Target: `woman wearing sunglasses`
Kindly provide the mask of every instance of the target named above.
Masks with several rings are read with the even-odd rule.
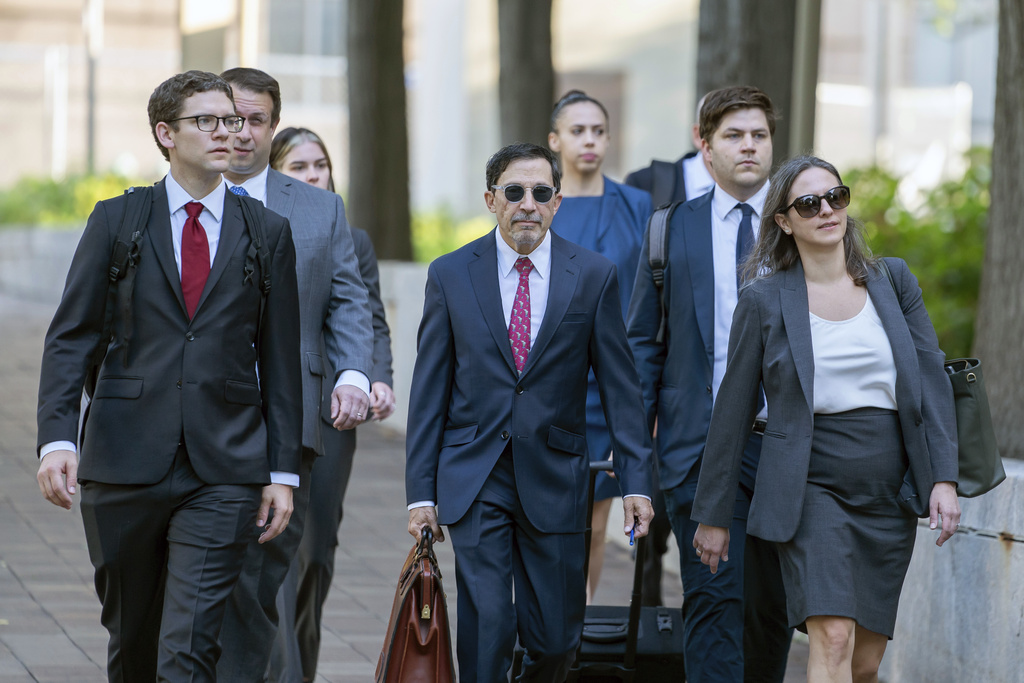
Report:
[[[296,603],[295,628],[303,681],[314,681],[319,653],[322,610],[332,581],[335,551],[338,544],[338,531],[343,517],[343,501],[351,471],[356,443],[356,429],[338,431],[325,419],[322,426],[325,455],[317,460],[311,480],[310,501],[297,560],[297,576],[289,575],[282,590],[291,590]],[[363,230],[352,226],[351,230],[360,273],[369,293],[373,331],[373,365],[369,378],[371,382],[371,420],[380,421],[390,416],[396,407],[392,387],[390,334],[381,297],[377,259],[369,235]],[[322,139],[309,129],[289,127],[279,132],[272,142],[270,162],[272,168],[295,179],[334,192],[331,160]],[[271,664],[278,680],[286,677],[276,669],[286,661],[290,671],[294,668],[294,641],[286,643],[283,635],[275,643],[276,652]],[[325,382],[325,402],[330,405],[330,386]],[[282,629],[282,634],[291,633],[290,629]]]
[[[749,281],[741,291],[732,326],[728,367],[715,405],[692,515],[700,524],[692,544],[712,572],[724,561],[742,452],[763,386],[769,412],[748,523],[749,534],[778,543],[791,624],[809,635],[808,681],[874,681],[888,641],[893,636],[898,600],[916,539],[917,516],[929,516],[940,547],[956,530],[961,516],[956,495],[957,455],[953,398],[940,350],[916,280],[901,258],[873,259],[865,245],[861,226],[846,215],[851,196],[833,165],[815,157],[803,156],[788,160],[772,177],[757,244],[745,269]]]
[[[550,149],[558,155],[562,174],[562,201],[550,228],[565,239],[604,255],[616,264],[623,317],[628,308],[647,220],[651,212],[651,202],[649,193],[612,181],[601,173],[610,140],[608,112],[599,101],[578,90],[570,90],[554,105],[548,142]],[[612,500],[620,495],[617,482],[602,472],[597,480],[586,601],[590,602],[599,580],[603,564],[605,533]],[[587,440],[590,457],[596,460],[607,459],[611,451],[610,440],[593,374],[591,374],[587,402]]]

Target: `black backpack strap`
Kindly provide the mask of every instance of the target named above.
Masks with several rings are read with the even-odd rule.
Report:
[[[652,273],[652,278],[659,295],[661,314],[661,318],[656,340],[663,343],[665,334],[667,315],[666,297],[664,288],[665,270],[667,266],[668,238],[668,228],[671,217],[677,207],[681,202],[673,202],[654,211],[648,222],[648,236],[649,262]]]
[[[672,201],[675,190],[677,173],[680,171],[678,162],[669,162],[655,159],[651,161],[652,178],[651,193],[653,206],[660,207]]]
[[[251,197],[243,196],[238,196],[241,206],[244,220],[250,239],[250,244],[244,268],[244,283],[252,283],[256,263],[260,271],[260,299],[259,314],[255,346],[258,355],[260,345],[260,341],[263,318],[267,296],[271,289],[271,260],[265,237],[265,228],[266,224],[263,205],[257,200]]]

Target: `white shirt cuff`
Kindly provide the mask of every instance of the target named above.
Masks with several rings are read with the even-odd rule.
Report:
[[[436,504],[432,501],[421,501],[408,505],[408,510],[412,510],[416,508],[427,507],[432,507]]]
[[[631,497],[640,497],[645,499],[649,501],[653,500],[648,496],[640,494],[628,494],[623,496],[623,499]]]
[[[43,445],[40,450],[40,460],[50,453],[59,450],[67,450],[77,454],[76,444],[69,441],[55,441]]]
[[[274,484],[284,484],[297,489],[300,485],[299,475],[294,473],[284,472],[275,472],[271,472],[271,482]]]
[[[361,389],[369,398],[370,390],[370,383],[368,377],[358,370],[349,369],[341,372],[335,385],[335,389],[343,385],[350,385]]]

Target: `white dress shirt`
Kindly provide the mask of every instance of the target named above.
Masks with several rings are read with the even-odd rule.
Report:
[[[726,370],[729,340],[734,311],[738,300],[736,276],[736,242],[742,211],[736,206],[740,202],[725,192],[721,187],[716,185],[712,201],[712,234],[713,266],[715,277],[714,300],[714,358],[712,388],[713,401],[716,397]],[[756,241],[769,184],[767,181],[757,193],[744,202],[753,208],[752,223],[753,234]],[[757,416],[762,419],[768,414],[765,408]]]
[[[696,155],[682,160],[683,176],[687,201],[702,196],[714,188],[715,182],[708,171],[704,161],[702,152],[698,151]]]

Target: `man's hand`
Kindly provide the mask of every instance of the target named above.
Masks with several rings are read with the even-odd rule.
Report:
[[[418,542],[420,541],[421,531],[424,526],[429,526],[432,532],[435,541],[442,543],[445,539],[443,532],[438,524],[437,519],[436,510],[434,506],[417,507],[409,511],[409,520],[408,531]]]
[[[692,543],[702,563],[709,566],[712,574],[716,573],[720,561],[728,561],[728,551],[730,536],[729,529],[724,527],[716,527],[699,524]]]
[[[377,421],[383,420],[390,416],[394,411],[396,403],[394,394],[392,388],[384,382],[372,382],[371,388],[370,403],[373,410],[372,420]]]
[[[959,505],[955,485],[951,482],[935,482],[930,497],[930,528],[934,530],[938,527],[940,516],[941,518],[941,530],[936,545],[941,547],[957,530],[960,524],[961,511]]]
[[[266,526],[271,509],[273,509],[273,517],[270,521],[270,524],[259,537],[259,543],[266,543],[281,534],[289,523],[293,508],[292,498],[293,494],[292,487],[284,484],[271,484],[263,487],[262,494],[262,500],[257,517],[257,526],[261,528]]]
[[[651,501],[641,496],[628,496],[623,498],[624,517],[625,523],[624,532],[627,537],[634,529],[634,538],[644,537],[649,532],[650,524],[654,517],[654,513]]]
[[[57,450],[49,453],[42,459],[37,475],[37,479],[41,492],[46,499],[55,505],[68,509],[72,508],[72,497],[76,492],[78,460],[77,456],[74,452],[66,450]]]
[[[331,401],[331,413],[334,427],[339,430],[351,429],[361,424],[368,418],[369,406],[369,397],[358,387],[343,384],[333,389]]]

